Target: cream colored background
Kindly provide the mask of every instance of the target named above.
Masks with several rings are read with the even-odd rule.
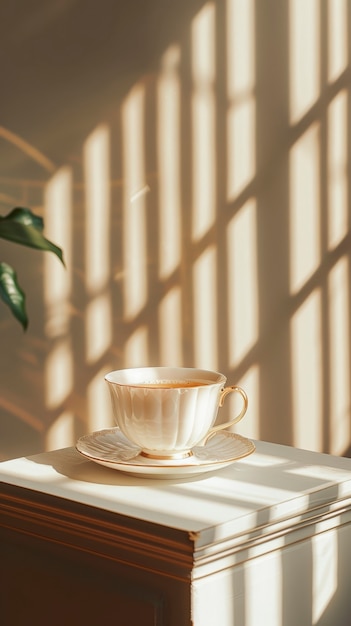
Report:
[[[205,367],[219,370],[246,389],[250,399],[249,413],[238,429],[243,435],[343,455],[350,447],[350,220],[349,197],[350,151],[350,2],[343,0],[249,0],[122,2],[111,0],[19,0],[0,6],[1,83],[0,132],[0,201],[3,214],[16,205],[29,206],[44,216],[46,235],[64,248],[67,267],[65,271],[55,257],[1,242],[1,259],[14,265],[27,296],[30,325],[25,335],[4,306],[0,306],[0,456],[6,458],[74,444],[79,435],[113,424],[104,376],[109,370],[132,365],[167,364]],[[222,419],[233,409],[229,401],[222,411]]]

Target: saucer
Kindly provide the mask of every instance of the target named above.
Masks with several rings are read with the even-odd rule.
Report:
[[[141,477],[150,478],[172,479],[198,475],[207,472],[224,468],[234,462],[251,454],[256,450],[253,442],[237,434],[224,431],[215,435],[203,446],[197,446],[192,449],[192,455],[184,459],[170,460],[160,460],[140,456],[141,448],[134,444],[123,435],[119,428],[111,428],[94,432],[82,437],[77,441],[76,448],[78,452],[88,459],[98,464],[130,474],[137,474]]]

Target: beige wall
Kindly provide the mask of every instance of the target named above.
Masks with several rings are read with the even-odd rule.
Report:
[[[21,0],[1,8],[0,202],[2,214],[16,205],[30,206],[45,217],[45,234],[63,247],[68,267],[64,270],[55,257],[1,243],[1,259],[14,264],[27,297],[30,326],[25,335],[4,306],[0,306],[0,457],[5,458],[73,444],[81,434],[113,424],[103,376],[112,369],[133,365],[174,364],[218,369],[247,390],[251,407],[239,431],[248,436],[343,455],[350,445],[350,212],[349,208],[350,136],[350,3],[346,0],[243,0],[191,1],[39,0],[29,3]],[[228,402],[221,417],[235,408]]]

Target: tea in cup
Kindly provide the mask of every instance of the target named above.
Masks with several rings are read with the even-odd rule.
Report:
[[[219,431],[230,427],[241,420],[247,411],[248,401],[245,391],[239,386],[225,386],[227,378],[222,374],[214,371],[193,368],[173,367],[145,367],[112,371],[105,376],[110,392],[114,416],[118,427],[129,440],[141,448],[141,455],[157,459],[180,459],[191,455],[193,446],[205,444],[207,440]],[[223,405],[225,397],[231,392],[240,394],[242,401],[241,411],[230,421],[214,426],[219,408]]]

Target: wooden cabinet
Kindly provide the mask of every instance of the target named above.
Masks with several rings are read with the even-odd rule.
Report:
[[[351,543],[351,461],[257,441],[257,451],[250,457],[220,471],[190,480],[149,480],[129,476],[87,462],[72,448],[0,463],[0,554],[1,560],[0,619],[3,626],[20,626],[27,624],[58,626],[115,624],[119,626],[288,626],[316,624],[320,626],[347,626],[351,609],[349,547]]]
[[[130,518],[54,496],[2,483],[1,494],[0,552],[2,576],[0,609],[4,626],[18,626],[26,624],[30,615],[37,626],[82,624],[94,626],[103,623],[132,626],[190,625],[190,577],[192,566],[192,553],[190,540],[186,546],[183,537],[164,528]]]

